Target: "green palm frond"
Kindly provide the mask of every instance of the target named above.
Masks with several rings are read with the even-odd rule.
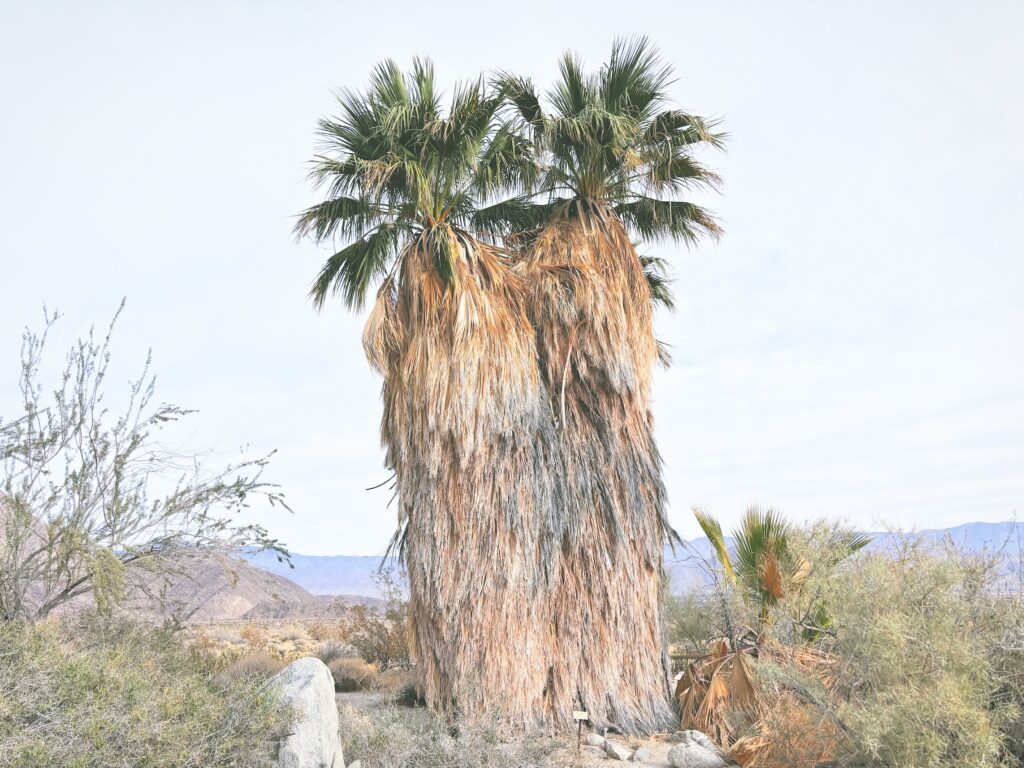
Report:
[[[615,205],[613,209],[623,222],[635,233],[646,241],[666,239],[691,244],[695,243],[703,236],[718,237],[721,231],[717,222],[707,210],[693,203],[679,201],[675,202],[646,197],[640,197],[633,200]]]
[[[403,228],[395,224],[382,224],[376,230],[353,242],[330,257],[321,269],[310,290],[310,295],[316,308],[321,308],[330,294],[341,294],[347,306],[360,306],[364,303],[373,282],[387,273],[391,260],[396,256]]]
[[[545,208],[532,204],[526,196],[519,196],[503,200],[486,207],[474,209],[468,217],[468,230],[491,239],[496,239],[515,233],[525,233],[536,229],[543,224]]]
[[[763,603],[773,603],[776,597],[765,582],[765,570],[767,563],[773,563],[784,571],[791,570],[791,559],[789,547],[790,528],[779,512],[771,508],[752,506],[747,509],[734,536],[737,577],[749,591],[759,596]]]
[[[870,544],[873,538],[866,534],[848,530],[838,530],[833,532],[828,550],[832,555],[827,565],[831,567],[851,556]]]
[[[667,275],[667,262],[662,258],[649,255],[642,255],[640,260],[651,295],[653,301],[671,311],[675,309],[674,297],[671,290],[672,281]]]
[[[328,296],[337,293],[350,307],[361,307],[374,283],[391,271],[408,244],[417,241],[436,250],[432,258],[440,274],[451,278],[461,235],[474,229],[495,238],[535,224],[521,197],[534,182],[539,167],[525,122],[503,122],[499,116],[514,85],[526,107],[525,84],[488,84],[481,78],[455,86],[446,108],[438,94],[433,66],[428,60],[416,59],[408,73],[388,59],[374,68],[365,91],[344,90],[337,94],[338,114],[319,122],[320,151],[310,166],[310,179],[327,197],[299,214],[294,232],[318,242],[342,240],[347,243],[325,262],[310,292],[315,305],[321,307]]]
[[[700,507],[694,507],[692,511],[703,532],[708,539],[729,581],[735,583],[736,576],[728,550],[723,532],[720,523]]]
[[[642,37],[629,40],[618,40],[614,43],[610,59],[601,74],[601,94],[604,107],[610,112],[627,114],[639,120],[649,120],[665,100],[667,90],[672,81],[672,69],[662,61],[660,56],[648,39]]]
[[[362,237],[367,230],[374,228],[385,213],[385,209],[369,200],[343,196],[337,196],[308,208],[300,215],[295,227],[301,236],[310,235],[319,240],[323,240],[338,237]]]
[[[498,94],[511,105],[518,119],[524,124],[530,128],[535,139],[539,141],[542,136],[546,120],[540,98],[533,84],[529,79],[507,72],[499,72],[494,80],[494,86]]]

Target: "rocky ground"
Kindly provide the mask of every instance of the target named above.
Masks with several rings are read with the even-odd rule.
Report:
[[[362,767],[419,765],[448,765],[446,757],[450,752],[459,765],[501,765],[510,768],[573,768],[624,761],[653,768],[725,768],[728,763],[706,736],[691,731],[660,735],[652,738],[640,739],[610,733],[606,736],[584,729],[578,748],[576,735],[539,735],[513,740],[496,732],[462,733],[449,741],[446,734],[438,734],[438,723],[424,708],[395,705],[389,693],[359,691],[336,695],[347,760],[359,759]],[[429,756],[416,757],[420,749],[433,750]]]

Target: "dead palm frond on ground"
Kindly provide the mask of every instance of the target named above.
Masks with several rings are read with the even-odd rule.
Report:
[[[667,107],[670,72],[645,40],[616,43],[609,61],[597,74],[587,74],[575,56],[563,57],[559,80],[544,104],[529,82],[509,75],[500,80],[513,106],[518,130],[533,137],[538,166],[527,196],[533,207],[511,239],[518,246],[529,291],[529,313],[536,331],[540,368],[555,419],[566,503],[553,509],[541,532],[553,556],[552,619],[556,640],[563,651],[552,667],[552,719],[568,718],[574,701],[582,701],[594,721],[637,732],[654,730],[672,721],[660,617],[663,547],[674,535],[666,519],[661,459],[654,441],[650,399],[651,373],[659,354],[652,318],[654,300],[671,299],[658,261],[639,257],[631,237],[692,243],[720,231],[711,214],[680,196],[689,189],[714,187],[719,179],[693,156],[695,148],[720,146],[722,138],[707,120]]]
[[[372,366],[382,374],[384,409],[381,432],[389,467],[394,469],[399,520],[396,542],[410,581],[410,643],[423,695],[435,711],[466,716],[495,716],[527,726],[540,718],[549,651],[541,631],[546,604],[537,535],[552,506],[552,433],[548,401],[538,367],[533,330],[527,317],[525,287],[504,253],[481,238],[501,231],[520,205],[499,196],[528,164],[529,146],[496,119],[504,96],[478,81],[456,88],[445,110],[430,65],[419,61],[407,76],[390,61],[378,67],[366,92],[339,95],[340,116],[320,122],[324,149],[313,165],[312,178],[327,191],[327,199],[302,213],[296,231],[322,241],[344,239],[344,247],[328,259],[310,293],[318,306],[332,293],[340,293],[349,306],[360,306],[373,285],[380,283],[364,334],[364,346]]]

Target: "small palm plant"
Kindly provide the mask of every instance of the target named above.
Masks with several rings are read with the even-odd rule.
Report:
[[[748,508],[733,536],[735,555],[735,565],[729,553],[720,523],[701,509],[694,509],[695,517],[711,544],[729,582],[741,588],[757,607],[761,628],[768,624],[770,608],[784,598],[789,591],[803,583],[809,572],[809,565],[806,560],[794,558],[789,543],[790,528],[775,509],[755,507]]]
[[[734,554],[730,554],[721,526],[717,520],[700,508],[693,509],[694,515],[711,545],[729,583],[742,589],[744,594],[756,604],[761,630],[768,624],[771,609],[786,597],[800,589],[810,575],[812,564],[802,557],[795,556],[791,545],[792,529],[776,509],[753,506],[747,509],[738,528],[733,532]],[[872,538],[863,534],[838,530],[833,533],[827,550],[830,554],[827,562],[819,563],[818,567],[831,568],[869,544]]]
[[[382,432],[388,466],[394,471],[399,514],[396,545],[409,577],[410,643],[423,696],[435,710],[471,715],[493,715],[524,724],[540,718],[547,667],[521,661],[538,657],[540,642],[531,628],[543,625],[542,579],[537,576],[536,543],[552,481],[548,474],[550,419],[537,364],[533,330],[526,316],[524,287],[505,254],[490,241],[513,225],[522,203],[502,195],[531,169],[530,144],[497,119],[506,94],[477,81],[457,87],[445,108],[429,63],[418,60],[406,75],[391,61],[378,66],[366,91],[341,93],[339,117],[320,121],[323,151],[313,162],[311,177],[327,198],[301,213],[295,230],[320,242],[340,240],[344,243],[325,263],[310,292],[317,307],[337,292],[351,308],[359,308],[378,282],[377,296],[363,336],[370,364],[384,376]]]
[[[828,689],[833,673],[833,658],[813,644],[829,621],[826,606],[811,595],[806,613],[815,623],[800,622],[803,643],[792,649],[771,640],[765,630],[769,627],[773,608],[785,600],[798,597],[814,568],[829,570],[870,543],[870,536],[834,528],[820,550],[827,554],[813,564],[796,553],[792,526],[775,509],[749,506],[732,536],[732,553],[719,521],[700,508],[692,510],[720,564],[725,583],[740,590],[758,611],[758,630],[742,638],[718,638],[711,643],[706,656],[691,663],[677,682],[676,692],[681,714],[681,728],[696,728],[710,735],[744,765],[761,765],[775,749],[774,737],[762,727],[766,698],[754,674],[755,664],[766,661],[817,679]],[[802,748],[814,758],[810,763],[824,762],[839,738],[829,724],[817,723],[818,737],[803,739]],[[774,706],[785,708],[795,723],[805,715],[799,695],[784,690],[775,694]],[[761,735],[738,738],[738,723],[744,722],[750,731]]]

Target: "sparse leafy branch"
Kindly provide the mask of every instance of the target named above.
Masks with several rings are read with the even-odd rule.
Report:
[[[121,407],[115,411],[107,397],[112,333],[124,307],[124,301],[101,338],[92,330],[69,349],[58,385],[50,390],[40,374],[48,336],[60,315],[44,310],[44,330],[23,333],[20,376],[21,414],[10,420],[0,420],[0,619],[39,620],[70,601],[91,594],[101,612],[111,610],[133,590],[152,591],[154,575],[178,570],[178,557],[187,550],[225,554],[243,545],[273,549],[286,556],[286,549],[260,526],[236,520],[256,496],[270,505],[289,509],[277,487],[262,478],[272,455],[243,459],[214,470],[209,467],[209,453],[188,453],[167,449],[158,439],[161,429],[195,412],[155,401],[155,382],[148,354],[139,377],[131,381]]]

